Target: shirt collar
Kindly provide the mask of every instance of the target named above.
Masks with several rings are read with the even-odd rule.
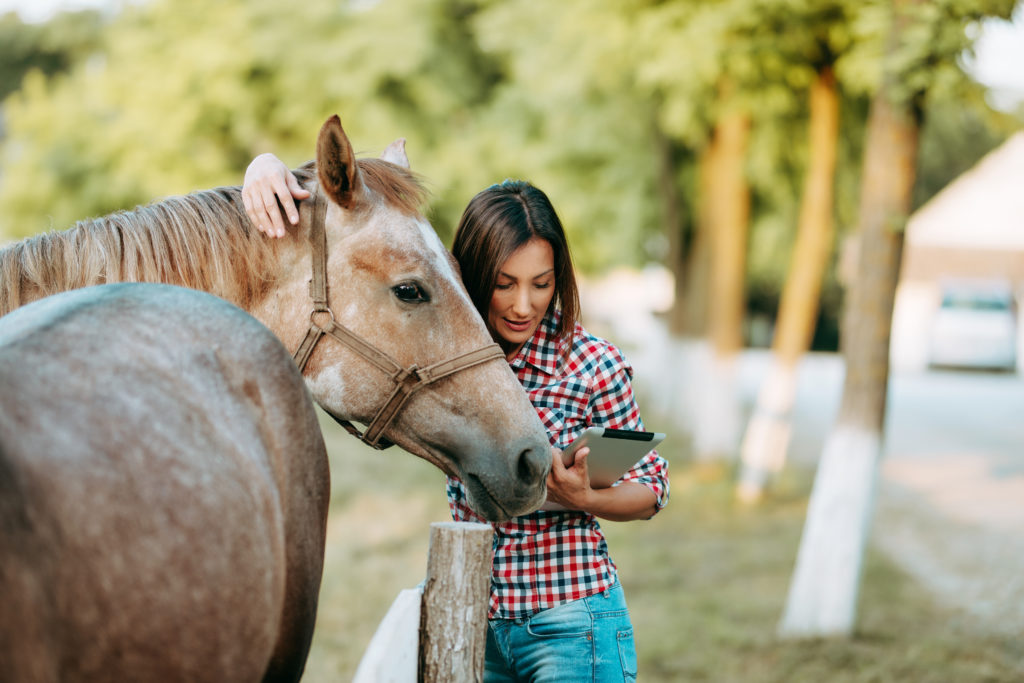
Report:
[[[528,365],[549,376],[556,376],[562,356],[562,341],[556,335],[560,314],[557,310],[547,314],[542,320],[534,334],[523,346],[510,362],[511,367],[516,371]]]

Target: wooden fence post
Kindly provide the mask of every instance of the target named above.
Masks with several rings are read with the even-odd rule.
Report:
[[[488,608],[489,604],[493,530],[491,525],[465,522],[436,522],[431,524],[427,572],[423,593],[420,622],[419,680],[425,683],[479,683],[483,678]]]

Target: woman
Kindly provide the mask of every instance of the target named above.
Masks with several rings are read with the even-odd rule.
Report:
[[[634,430],[643,428],[630,383],[632,370],[616,347],[586,332],[578,321],[578,289],[562,224],[546,195],[528,182],[507,180],[477,193],[463,213],[452,247],[470,295],[527,392],[549,434],[553,447],[547,504],[540,510],[495,526],[485,681],[630,681],[636,678],[636,654],[627,606],[597,518],[620,521],[650,518],[668,502],[667,462],[653,451],[640,460],[613,488],[592,489],[586,463],[588,449],[579,449],[571,466],[564,466],[560,452],[590,425]],[[254,223],[270,235],[284,235],[284,224],[277,206],[279,199],[292,223],[298,221],[293,199],[307,196],[281,161],[263,154],[250,164],[243,189],[246,206],[271,207],[248,212]],[[482,522],[468,506],[465,489],[457,479],[449,478],[447,492],[454,520]]]

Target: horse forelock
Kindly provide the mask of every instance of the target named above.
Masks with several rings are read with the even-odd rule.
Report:
[[[421,178],[410,170],[376,158],[359,159],[358,164],[367,187],[386,202],[405,214],[420,214],[429,194]]]
[[[360,158],[357,162],[364,184],[372,196],[372,200],[360,205],[364,208],[371,208],[375,202],[382,202],[407,215],[421,214],[430,195],[421,176],[410,170],[378,158]],[[292,171],[305,186],[317,181],[315,161],[312,161]],[[361,207],[357,204],[356,211]]]
[[[210,292],[246,308],[265,293],[276,276],[273,244],[254,229],[242,208],[239,187],[224,187],[173,197],[131,210],[80,221],[68,230],[35,235],[0,250],[0,315],[29,301],[62,291],[103,283],[130,281],[169,283]]]

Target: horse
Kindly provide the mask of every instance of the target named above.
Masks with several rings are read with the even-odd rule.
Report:
[[[316,142],[316,161],[295,171],[314,198],[302,203],[299,224],[290,239],[268,240],[255,230],[246,216],[238,187],[225,187],[169,198],[138,209],[80,222],[70,229],[29,238],[0,250],[0,315],[43,296],[94,284],[130,281],[164,283],[207,291],[237,305],[265,324],[294,353],[315,399],[326,412],[358,435],[352,421],[370,425],[362,439],[377,447],[392,442],[465,482],[471,504],[486,520],[501,521],[536,508],[543,502],[551,452],[544,428],[462,284],[456,263],[419,209],[427,197],[421,180],[411,172],[402,139],[391,144],[380,159],[357,158],[336,114],[323,123]]]
[[[302,203],[300,223],[288,240],[265,240],[247,220],[238,187],[215,188],[78,223],[69,230],[31,237],[0,250],[0,315],[5,327],[21,307],[47,306],[54,294],[116,283],[160,283],[208,292],[254,317],[289,350],[309,392],[325,411],[373,447],[394,443],[465,482],[473,506],[483,517],[497,522],[536,508],[543,502],[551,453],[544,428],[461,283],[456,264],[420,211],[426,197],[422,182],[411,172],[402,142],[391,144],[380,159],[357,159],[336,115],[319,130],[315,161],[296,171],[313,198]],[[161,468],[132,468],[130,484],[98,499],[90,499],[91,479],[79,482],[60,454],[73,458],[75,443],[92,444],[98,454],[108,434],[96,396],[85,393],[55,411],[46,409],[55,403],[0,378],[3,418],[14,422],[0,434],[0,525],[5,537],[31,546],[20,559],[0,555],[0,578],[36,573],[42,578],[18,594],[22,610],[0,610],[0,632],[41,646],[55,664],[33,679],[6,675],[0,658],[1,680],[74,680],[72,660],[85,659],[98,679],[136,660],[165,662],[159,678],[174,680],[176,651],[163,653],[160,639],[143,638],[147,627],[137,619],[184,624],[166,601],[183,599],[204,624],[173,642],[198,648],[208,636],[220,651],[235,652],[209,634],[226,616],[216,593],[165,570],[167,596],[134,605],[140,591],[117,594],[124,577],[152,571],[155,560],[139,561],[123,528],[128,504],[141,516],[149,503],[131,491],[154,491],[163,484]],[[252,518],[205,503],[187,513],[188,528],[221,527],[214,550],[236,536],[277,533],[284,553],[273,555],[277,563],[301,558],[314,582],[246,579],[247,596],[272,584],[284,593],[283,611],[262,679],[295,681],[304,667],[323,558],[326,475],[317,424],[285,402],[269,401],[259,420],[292,419],[309,454],[307,458],[270,458],[274,475],[288,487],[270,486],[281,516],[280,526],[251,530]],[[118,452],[173,441],[172,436],[198,430],[216,447],[236,438],[243,444],[282,433],[249,420],[243,430],[224,420],[204,425],[187,384],[150,384],[146,372],[130,383],[131,391],[161,407],[161,418],[119,435]],[[38,522],[25,510],[29,499],[70,524],[88,501],[95,509],[91,553],[111,556],[97,567],[118,569],[92,578],[108,603],[91,602],[73,583],[76,561],[63,570],[61,548],[78,547],[60,533],[31,535]],[[48,376],[51,399],[76,381],[100,387],[109,377],[89,356],[101,344],[53,347],[45,334],[25,372]],[[216,353],[255,354],[244,324],[239,332],[204,338],[213,356],[197,355],[199,368],[215,366]],[[222,492],[242,485],[212,459],[200,460],[191,478]],[[106,618],[119,622],[114,632],[127,637],[93,654],[89,632],[80,629]],[[22,460],[6,457],[44,443],[38,463],[54,486],[35,486]],[[154,534],[138,541],[159,558],[160,547],[185,548],[181,537],[162,537],[154,523]],[[183,304],[152,296],[155,319],[179,320]],[[154,343],[154,355],[173,351],[182,338],[168,333],[166,345]],[[116,476],[115,460],[101,460],[94,477]],[[163,494],[189,507],[187,488],[179,486]],[[256,666],[227,675],[231,680],[253,680]],[[93,609],[92,621],[65,620],[64,615]],[[192,546],[202,561],[216,562],[220,554]],[[244,394],[254,386],[234,376],[228,384]],[[266,552],[260,570],[280,578]],[[185,512],[159,507],[172,522]],[[82,303],[76,319],[100,308]],[[111,345],[129,357],[140,347]],[[206,680],[190,671],[179,679]],[[361,435],[352,422],[369,425]],[[131,412],[131,401],[114,411]],[[20,619],[26,610],[38,619]],[[292,502],[308,496],[308,506]],[[135,495],[129,503],[114,498]]]
[[[0,680],[33,683],[64,681],[296,681],[302,674],[313,632],[323,562],[330,483],[326,450],[309,391],[290,355],[275,335],[243,310],[207,293],[166,285],[125,283],[76,289],[34,302],[0,318],[0,632]]]

